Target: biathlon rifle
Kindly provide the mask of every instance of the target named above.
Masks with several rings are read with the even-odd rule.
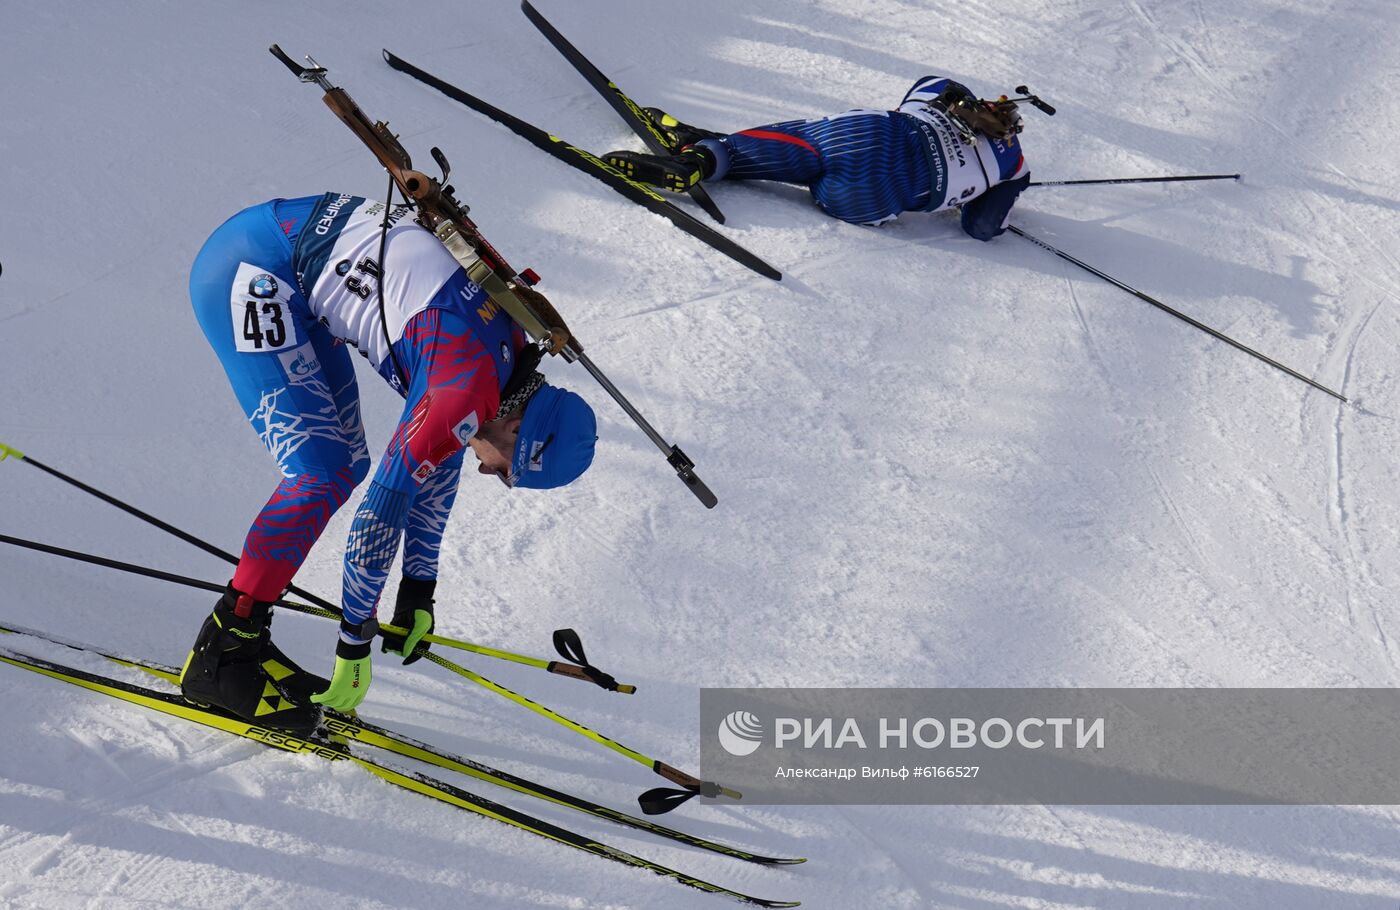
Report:
[[[415,220],[439,239],[476,284],[498,304],[548,353],[581,363],[659,449],[691,492],[709,509],[718,504],[715,496],[694,472],[694,463],[677,447],[666,442],[583,351],[583,347],[547,298],[532,287],[539,277],[530,269],[517,273],[468,217],[469,207],[457,200],[448,179],[451,167],[441,149],[433,146],[430,153],[443,173],[440,181],[412,168],[411,157],[384,121],[372,122],[344,90],[329,83],[326,69],[308,55],[306,67],[295,62],[275,43],[268,49],[301,81],[317,85],[324,93],[324,102],[372,152],[416,210]]]

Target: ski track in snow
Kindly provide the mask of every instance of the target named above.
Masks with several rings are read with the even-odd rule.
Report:
[[[1337,525],[1346,547],[1346,558],[1342,562],[1346,577],[1346,601],[1348,624],[1355,626],[1352,565],[1357,565],[1372,589],[1378,591],[1383,589],[1371,570],[1369,561],[1363,558],[1366,554],[1358,552],[1358,546],[1351,531],[1346,501],[1347,493],[1343,465],[1344,437],[1344,423],[1349,407],[1344,403],[1338,402],[1335,409],[1334,433],[1336,442],[1335,459],[1335,513]],[[1400,669],[1394,646],[1386,632],[1375,596],[1368,600],[1371,621],[1382,650],[1393,669]],[[1385,301],[1381,299],[1365,314],[1348,345],[1343,374],[1343,389],[1351,377],[1356,349],[1370,322]]]
[[[1242,183],[1033,189],[1020,198],[1014,223],[1353,398],[1344,406],[1226,348],[1012,235],[979,245],[947,218],[915,215],[875,230],[824,219],[801,188],[717,185],[726,233],[784,271],[780,284],[757,277],[489,122],[385,68],[381,45],[594,152],[640,143],[506,0],[401,10],[323,0],[288,7],[16,0],[0,33],[0,70],[18,90],[0,94],[0,183],[12,215],[0,220],[0,439],[232,550],[278,475],[243,422],[184,300],[190,261],[209,230],[249,203],[334,189],[378,196],[383,174],[318,99],[265,52],[269,43],[313,56],[420,159],[441,145],[477,221],[517,266],[533,265],[600,365],[665,436],[684,447],[722,501],[712,513],[696,507],[650,444],[598,393],[599,455],[588,479],[546,500],[466,479],[444,541],[438,623],[442,633],[543,654],[553,628],[577,627],[593,660],[641,688],[625,699],[476,658],[463,663],[606,734],[693,771],[700,685],[1392,686],[1400,676],[1400,630],[1393,617],[1400,545],[1400,310],[1400,169],[1383,151],[1400,104],[1386,94],[1400,17],[1385,0],[1108,0],[973,2],[949,10],[907,0],[725,0],[695,9],[617,0],[592,8],[539,0],[538,8],[628,92],[699,124],[728,129],[894,103],[917,76],[946,72],[986,95],[1025,82],[1060,109],[1055,118],[1024,110],[1033,176],[1048,179],[1241,169]],[[319,766],[0,666],[0,907],[53,910],[204,907],[715,908],[720,900],[424,801],[348,768]],[[467,788],[728,886],[813,907],[1396,910],[1400,889],[1395,807],[686,807],[668,820],[689,831],[811,860],[795,869],[758,869],[661,843],[469,781]],[[655,776],[434,669],[379,661],[365,715],[460,752],[624,808]],[[178,663],[213,598],[3,547],[0,618]],[[227,567],[13,461],[0,464],[0,531],[222,581]],[[350,508],[336,514],[297,581],[319,593],[337,591]],[[278,614],[278,642],[301,660],[329,663],[334,626]],[[359,378],[372,454],[401,405],[366,373]],[[550,378],[591,393],[581,369],[550,363]]]

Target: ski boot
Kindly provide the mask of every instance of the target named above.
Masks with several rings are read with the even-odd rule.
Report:
[[[685,124],[658,108],[649,107],[644,110],[650,122],[651,131],[659,137],[669,152],[678,152],[704,139],[721,139],[725,134],[702,129]]]
[[[289,657],[271,640],[270,633],[272,610],[269,606],[265,628],[267,637],[261,662],[262,668],[286,697],[299,704],[309,704],[310,696],[327,691],[331,682],[324,677],[303,669]]]
[[[204,623],[183,669],[180,682],[183,695],[190,703],[218,707],[244,720],[281,729],[303,736],[313,733],[320,721],[320,711],[316,706],[293,699],[293,688],[296,696],[310,697],[315,683],[270,642],[270,604],[240,593],[230,584]],[[304,679],[292,686],[288,681],[299,677]],[[287,689],[279,688],[278,676]],[[264,666],[265,660],[273,669]]]
[[[714,173],[716,165],[715,157],[709,150],[701,146],[690,146],[677,154],[668,156],[660,156],[621,150],[607,153],[603,159],[631,180],[682,194]]]

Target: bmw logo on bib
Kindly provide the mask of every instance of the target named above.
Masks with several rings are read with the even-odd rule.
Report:
[[[261,273],[252,279],[249,285],[249,292],[252,296],[265,299],[275,297],[279,289],[278,283],[272,275],[265,273]]]

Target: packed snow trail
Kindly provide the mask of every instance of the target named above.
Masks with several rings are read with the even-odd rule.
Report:
[[[1028,83],[1060,112],[1028,119],[1024,141],[1034,180],[1241,171],[1240,184],[1031,188],[1014,209],[1017,225],[1353,398],[1348,407],[1258,364],[1012,236],[977,244],[950,217],[910,216],[876,230],[823,218],[802,188],[716,185],[725,233],[785,273],[780,285],[747,272],[624,199],[385,66],[382,45],[590,151],[641,146],[629,129],[507,0],[473,8],[430,0],[411,17],[334,0],[264,8],[211,3],[102,5],[16,0],[0,33],[2,123],[0,251],[0,439],[233,550],[278,474],[240,414],[190,312],[186,279],[197,247],[228,215],[260,201],[343,188],[377,196],[384,177],[350,135],[265,52],[270,43],[315,56],[420,159],[442,146],[474,219],[518,268],[528,267],[625,394],[684,445],[721,501],[700,509],[622,414],[600,395],[598,460],[585,481],[556,496],[509,495],[493,480],[465,483],[445,540],[437,620],[444,635],[535,651],[556,627],[580,629],[594,658],[640,686],[629,698],[508,668],[491,676],[613,736],[677,757],[696,755],[699,686],[1393,686],[1400,682],[1393,592],[1400,588],[1400,393],[1396,381],[1400,162],[1382,153],[1400,109],[1383,91],[1400,19],[1383,0],[972,2],[944,9],[893,0],[719,0],[704,9],[610,0],[597,12],[542,0],[535,5],[627,91],[688,121],[726,129],[893,103],[915,78],[937,71],[990,95]],[[8,669],[0,680],[0,907],[241,907],[712,907],[716,899],[446,811],[363,777],[113,707],[56,683]],[[609,842],[750,893],[782,895],[814,907],[1065,908],[1393,908],[1400,899],[1395,809],[1314,807],[730,808],[689,803],[685,829],[810,860],[778,872],[621,836]],[[554,726],[422,666],[379,660],[365,716],[508,770],[621,808],[652,776],[607,753],[582,753]],[[214,598],[8,548],[0,552],[0,619],[178,664]],[[0,532],[222,580],[222,563],[20,465],[0,462]],[[334,634],[326,624],[280,614],[277,641],[307,666],[329,668]],[[297,581],[312,592],[335,593],[349,510],[341,510]],[[399,402],[366,380],[365,425],[376,451]],[[551,363],[550,377],[587,388],[583,371]]]

